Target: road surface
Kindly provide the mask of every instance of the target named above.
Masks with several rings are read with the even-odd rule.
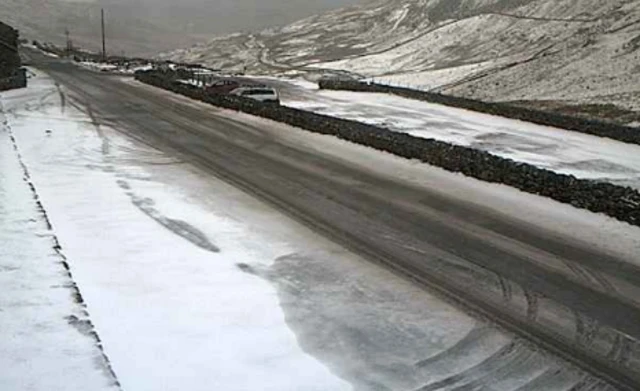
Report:
[[[637,293],[640,288],[640,269],[631,259],[599,249],[588,243],[528,224],[521,216],[499,213],[445,194],[441,191],[413,185],[404,180],[363,168],[313,148],[291,142],[284,134],[271,131],[259,121],[241,120],[215,108],[206,109],[159,90],[117,77],[84,70],[66,62],[34,55],[33,65],[49,74],[73,96],[86,104],[94,121],[117,127],[131,136],[162,150],[170,151],[253,195],[265,200],[331,239],[416,281],[473,314],[490,320],[565,358],[622,389],[640,389],[640,311]]]

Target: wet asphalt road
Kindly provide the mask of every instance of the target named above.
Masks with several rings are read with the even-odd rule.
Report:
[[[640,269],[588,247],[522,224],[518,221],[387,177],[382,177],[302,147],[293,145],[256,126],[227,118],[216,109],[203,110],[196,106],[177,103],[149,87],[123,83],[119,78],[80,69],[74,65],[34,56],[34,65],[52,76],[75,99],[86,105],[95,121],[113,126],[150,145],[173,153],[273,205],[319,232],[373,261],[378,262],[416,280],[430,290],[476,315],[494,322],[565,358],[622,389],[640,389],[640,309],[634,298],[625,296],[615,287],[619,280],[630,286],[640,286]]]

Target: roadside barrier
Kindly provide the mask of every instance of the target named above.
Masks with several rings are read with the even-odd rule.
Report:
[[[637,190],[608,183],[579,179],[571,175],[560,174],[531,165],[496,156],[487,152],[431,139],[421,138],[350,120],[341,119],[292,108],[263,103],[230,95],[210,94],[199,88],[177,82],[171,73],[150,71],[136,73],[136,80],[223,108],[239,111],[295,126],[316,133],[333,135],[339,138],[409,159],[417,159],[428,164],[488,182],[505,184],[529,193],[540,195],[590,211],[604,214],[633,225],[640,226],[640,194]]]

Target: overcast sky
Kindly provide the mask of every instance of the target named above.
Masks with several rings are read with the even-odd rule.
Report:
[[[0,19],[10,21],[27,38],[62,45],[66,43],[65,30],[69,29],[74,43],[86,49],[100,50],[100,7],[106,10],[106,28],[109,47],[113,52],[141,55],[153,55],[159,52],[193,45],[198,42],[207,41],[217,35],[236,32],[258,31],[267,27],[283,25],[334,8],[370,2],[375,0],[0,0]]]
[[[215,34],[243,30],[255,30],[269,26],[282,25],[302,17],[308,16],[330,9],[369,1],[371,0],[98,0],[108,8],[112,6],[114,12],[133,6],[138,16],[148,20],[153,19],[163,22],[169,20],[185,29],[195,33]]]

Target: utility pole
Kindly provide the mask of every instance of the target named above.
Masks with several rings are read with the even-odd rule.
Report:
[[[68,29],[69,28],[65,29],[66,41],[66,47],[67,55],[69,56],[71,53],[73,49],[72,41],[71,41],[70,37],[70,33]]]
[[[105,24],[104,9],[101,9],[101,21],[102,41],[102,57],[105,62],[107,58],[106,53],[106,49],[105,30]]]

